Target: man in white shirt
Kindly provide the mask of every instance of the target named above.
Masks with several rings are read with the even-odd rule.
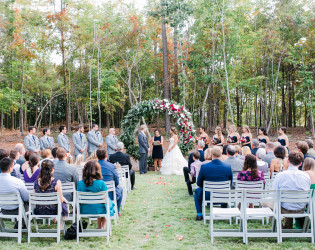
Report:
[[[302,162],[304,158],[303,154],[300,152],[294,151],[289,154],[288,162],[289,160],[289,166],[287,170],[276,175],[273,185],[272,190],[287,190],[296,191],[309,190],[311,184],[309,175],[302,171],[298,169]],[[306,204],[304,203],[284,203],[284,201],[281,205],[281,213],[294,214],[300,214],[304,213]],[[293,222],[293,218],[285,218],[285,224],[283,228],[288,229],[292,229]]]

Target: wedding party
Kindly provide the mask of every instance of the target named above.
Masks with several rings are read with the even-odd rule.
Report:
[[[156,0],[112,0],[0,1],[0,249],[103,249],[301,249],[313,249],[315,241],[315,166],[314,17],[314,5],[309,1]]]

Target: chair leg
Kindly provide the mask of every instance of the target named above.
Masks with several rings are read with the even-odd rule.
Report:
[[[214,232],[213,225],[213,219],[211,215],[210,216],[210,224],[209,222],[210,226],[209,224],[210,229],[210,233],[211,241],[212,245],[214,243],[214,239],[213,230]]]
[[[18,221],[18,243],[21,244],[22,232],[22,216],[19,216]]]
[[[5,232],[6,230],[5,226],[3,222],[3,220],[4,219],[0,218],[0,230],[1,232]]]
[[[79,227],[80,219],[78,215],[77,218],[77,237],[76,235],[77,239],[77,243],[79,243]],[[82,229],[83,231],[83,228]]]
[[[31,230],[32,232],[31,227],[31,219],[29,216],[28,223],[28,243],[30,243],[30,240]]]

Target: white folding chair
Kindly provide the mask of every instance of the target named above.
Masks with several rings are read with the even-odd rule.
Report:
[[[118,214],[118,209],[117,204],[116,193],[115,182],[113,181],[109,181],[105,182],[105,183],[108,189],[108,193],[112,192],[113,194],[113,202],[115,205],[115,212],[114,216],[111,216],[111,219],[114,219],[115,223],[115,225],[117,224]]]
[[[72,220],[73,224],[75,222],[76,206],[76,190],[74,182],[69,182],[65,183],[62,183],[62,192],[63,194],[67,193],[71,193],[73,198],[73,200],[72,201],[68,201],[67,204],[70,205],[69,207],[69,215],[67,219],[65,220]],[[72,209],[72,213],[70,213],[70,207],[71,205]]]
[[[16,204],[19,208],[18,213],[17,215],[6,215],[2,213],[0,213],[0,237],[15,237],[18,239],[18,243],[21,243],[22,237],[22,231],[24,231],[22,228],[22,219],[24,219],[26,225],[27,219],[22,200],[19,193],[13,193],[11,194],[0,194],[0,207],[7,206],[16,206]],[[3,219],[17,220],[18,222],[18,229],[10,229],[6,228]]]
[[[210,220],[210,214],[208,213],[206,213],[206,207],[210,204],[210,200],[206,200],[206,192],[210,192],[210,194],[212,190],[230,190],[230,188],[231,182],[229,181],[211,182],[213,181],[204,181],[203,186],[203,196],[202,207],[202,211],[204,222],[204,224],[206,224],[206,220]],[[231,219],[230,222],[231,224]]]
[[[22,174],[18,177],[23,181],[24,181],[24,174]]]
[[[125,171],[121,169],[118,169],[119,181],[120,186],[123,188],[123,196],[121,204],[121,209],[124,209],[127,197],[127,186],[126,182]]]
[[[30,193],[29,200],[29,207],[28,230],[28,243],[30,243],[31,237],[48,237],[57,238],[57,244],[60,240],[61,223],[63,227],[63,231],[65,234],[65,225],[62,216],[62,208],[61,203],[58,192],[54,192],[52,193]],[[57,205],[57,215],[38,215],[34,214],[36,206],[46,206],[49,205]],[[38,229],[37,219],[52,219],[50,220],[56,219],[57,229]],[[35,232],[32,231],[32,220],[34,220]]]
[[[109,237],[111,233],[110,206],[108,192],[106,191],[102,191],[104,192],[99,192],[95,193],[91,192],[77,192],[77,228],[77,243],[79,243],[79,238],[82,237],[102,237],[106,236],[107,238],[107,242],[109,241]],[[107,218],[106,219],[106,229],[84,229],[82,223],[81,219],[84,218],[101,218],[103,217]],[[81,214],[80,209],[80,205],[84,205],[85,204],[101,204],[105,206],[105,204],[107,209],[106,214]],[[81,231],[80,233],[79,226],[81,226]]]
[[[265,183],[264,188],[265,190],[269,190],[272,189],[270,175],[269,171],[268,173],[264,174]]]
[[[279,199],[278,205],[278,209],[279,213],[278,213],[280,225],[284,218],[293,218],[295,219],[300,218],[304,218],[304,224],[302,229],[282,229],[280,226],[279,233],[279,242],[281,243],[283,238],[303,237],[303,238],[307,237],[311,238],[312,243],[314,243],[314,214],[312,196],[312,190],[300,191],[291,191],[281,190],[277,193],[279,194],[278,201]],[[285,203],[298,204],[304,203],[306,207],[305,212],[301,214],[293,214],[295,213],[286,214],[281,212],[281,204]],[[306,226],[310,224],[310,230],[308,230],[308,226]]]
[[[129,166],[128,165],[124,165],[120,167],[122,168],[120,169],[124,170],[125,174],[127,187],[127,191],[130,192],[131,190],[131,182],[129,170]],[[129,177],[126,177],[127,176]]]
[[[28,192],[29,193],[33,193],[34,191],[34,183],[25,183],[26,188]]]
[[[225,220],[234,218],[238,218],[242,220],[242,212],[236,207],[232,208],[226,207],[228,208],[214,207],[215,204],[220,203],[226,203],[227,200],[236,204],[241,203],[241,209],[243,209],[242,201],[242,196],[243,190],[223,190],[217,189],[211,191],[210,196],[210,226],[209,224],[210,231],[211,243],[214,243],[214,236],[227,237],[243,237],[243,242],[245,239],[244,231],[242,227],[242,223],[240,223],[239,229],[214,229],[214,220]]]
[[[245,233],[245,239],[244,243],[248,244],[248,237],[276,237],[279,243],[279,226],[280,224],[278,220],[277,194],[277,191],[273,190],[254,190],[254,194],[252,190],[244,190],[243,197],[243,204],[244,208],[243,211],[243,226]],[[272,216],[272,222],[271,229],[262,229],[248,230],[248,226],[247,221],[251,219],[267,218],[267,220]],[[263,203],[268,203],[273,204],[273,209],[266,207],[262,207],[248,208],[249,204],[254,203],[258,203],[256,202]]]

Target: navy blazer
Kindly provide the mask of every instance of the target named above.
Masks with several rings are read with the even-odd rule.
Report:
[[[201,168],[198,176],[197,185],[202,188],[203,186],[203,182],[206,181],[213,181],[215,182],[226,181],[230,180],[232,184],[233,180],[233,174],[231,168],[231,166],[225,163],[218,159],[215,159],[208,163],[201,165]]]
[[[202,162],[206,161],[205,160],[204,156],[204,152],[202,149],[198,150],[199,154],[200,152],[200,156],[199,160]],[[190,170],[191,163],[192,163],[194,162],[192,152],[189,156],[188,161],[188,166]]]
[[[115,182],[115,186],[116,188],[119,184],[119,176],[116,168],[115,165],[111,163],[104,160],[100,160],[98,161],[101,167],[102,177],[103,175],[103,181],[113,181]]]

